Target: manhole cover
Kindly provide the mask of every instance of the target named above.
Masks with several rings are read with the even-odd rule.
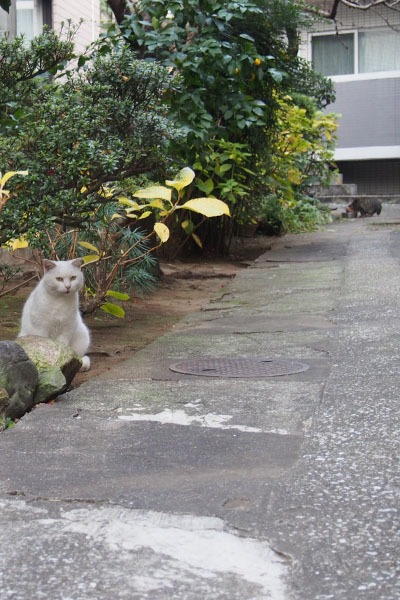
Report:
[[[179,373],[212,377],[237,378],[268,377],[287,375],[302,372],[310,367],[306,364],[298,361],[286,359],[252,358],[222,359],[209,359],[203,359],[189,360],[175,364],[169,367],[172,371]]]

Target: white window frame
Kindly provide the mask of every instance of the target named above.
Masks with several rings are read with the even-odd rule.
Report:
[[[381,71],[361,73],[358,72],[359,66],[359,59],[358,36],[359,33],[381,31],[387,31],[387,28],[377,28],[355,29],[344,29],[337,32],[332,30],[319,32],[315,31],[308,34],[308,54],[310,62],[312,62],[312,41],[313,37],[329,36],[340,34],[338,35],[353,34],[354,36],[354,68],[355,72],[351,74],[326,76],[329,79],[335,82],[341,82],[382,79],[395,78],[400,77],[400,70],[388,71]]]

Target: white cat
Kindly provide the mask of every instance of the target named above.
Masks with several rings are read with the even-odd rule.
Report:
[[[83,260],[79,258],[68,261],[56,261],[44,260],[44,266],[45,272],[43,277],[27,299],[23,309],[20,332],[17,336],[33,335],[46,337],[72,347],[82,359],[81,371],[88,371],[90,367],[90,358],[86,355],[90,342],[89,330],[83,322],[79,310],[79,292],[83,286],[84,280],[81,268]]]

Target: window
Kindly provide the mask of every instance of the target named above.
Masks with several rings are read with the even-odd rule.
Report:
[[[34,0],[16,0],[16,35],[24,35],[26,42],[30,41],[33,37],[41,32],[43,24],[41,16],[42,12],[40,6],[36,8]],[[39,7],[39,11],[34,9]]]
[[[25,39],[27,43],[35,36],[42,32],[44,24],[52,26],[52,0],[13,0],[8,14],[4,10],[0,9],[0,35],[9,32],[11,36],[20,35],[24,35]]]
[[[338,34],[312,35],[312,62],[316,71],[326,76],[330,76],[391,71],[400,70],[400,33],[390,30],[373,30]]]

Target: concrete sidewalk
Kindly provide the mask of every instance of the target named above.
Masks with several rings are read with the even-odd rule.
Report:
[[[399,372],[400,206],[385,206],[380,217],[334,223],[321,232],[278,239],[271,250],[235,278],[221,296],[114,370],[61,397],[53,407],[37,408],[0,436],[0,596],[2,600],[134,600],[138,599],[163,600],[321,600],[396,599],[400,598],[399,559]],[[308,364],[307,371],[275,377],[219,378],[179,374],[169,368],[179,361],[209,357],[283,358]]]

